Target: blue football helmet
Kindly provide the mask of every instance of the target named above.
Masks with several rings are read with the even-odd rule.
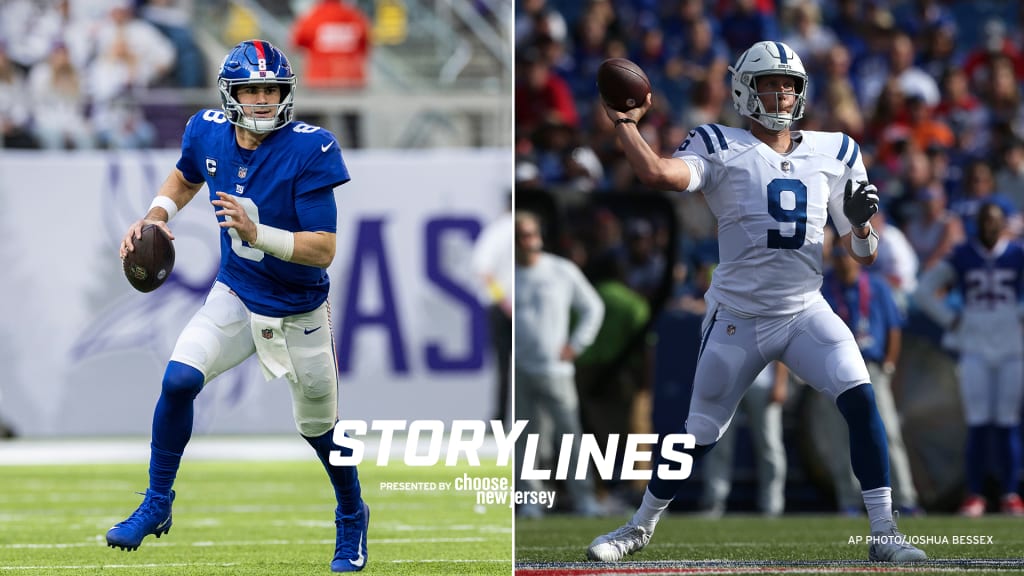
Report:
[[[222,63],[218,77],[218,86],[225,115],[231,123],[257,133],[269,133],[291,122],[294,114],[293,102],[296,77],[285,54],[266,40],[248,40],[240,43],[229,52]],[[242,106],[236,98],[238,87],[246,85],[274,83],[278,85],[281,93],[281,100],[273,117],[265,118],[258,118],[245,114]]]

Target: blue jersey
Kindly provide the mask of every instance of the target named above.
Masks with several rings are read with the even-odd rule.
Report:
[[[219,191],[233,195],[245,209],[252,222],[290,231],[336,232],[337,212],[333,188],[350,180],[337,140],[328,130],[300,122],[292,122],[268,135],[256,150],[244,150],[236,143],[235,128],[220,110],[202,110],[189,120],[182,140],[182,151],[177,167],[190,183],[206,182],[211,202]],[[326,300],[329,289],[329,278],[325,269],[287,262],[258,250],[242,240],[234,229],[221,228],[221,264],[217,279],[231,288],[252,312],[273,317],[282,317],[312,311]]]
[[[999,312],[1014,316],[1021,298],[1022,282],[1022,271],[1024,271],[1024,251],[1016,242],[998,246],[990,253],[974,242],[965,242],[955,247],[947,260],[955,272],[956,285],[962,296],[965,310]]]
[[[858,343],[865,361],[880,363],[884,361],[889,338],[889,330],[902,327],[904,323],[888,283],[878,275],[862,270],[856,283],[844,286],[834,270],[826,273],[823,281],[822,292],[831,307],[850,328]]]

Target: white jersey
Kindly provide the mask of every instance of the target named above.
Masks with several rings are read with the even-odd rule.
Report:
[[[720,263],[714,273],[708,296],[741,315],[770,316],[794,314],[821,300],[822,264],[824,230],[830,214],[840,237],[850,232],[851,226],[842,211],[845,183],[852,178],[855,182],[867,179],[858,144],[846,134],[809,131],[793,132],[795,147],[789,154],[777,153],[747,130],[706,123],[692,131],[674,155],[697,165],[701,174],[700,188],[718,221]]]

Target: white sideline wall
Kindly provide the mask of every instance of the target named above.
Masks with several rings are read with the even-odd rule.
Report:
[[[178,157],[177,151],[54,153],[3,151],[0,157],[0,315],[5,321],[0,333],[0,415],[25,436],[148,434],[163,370],[178,334],[205,297],[219,266],[218,230],[205,187],[172,223],[178,260],[170,281],[152,294],[135,293],[122,275],[117,244],[130,223],[141,216]],[[338,252],[330,270],[333,325],[341,364],[340,415],[348,419],[489,419],[495,382],[484,315],[474,298],[478,289],[468,258],[478,230],[501,212],[512,183],[513,163],[511,150],[370,151],[344,153],[353,181],[338,188]],[[283,381],[266,382],[252,359],[209,384],[196,401],[196,433],[294,433],[288,389]]]

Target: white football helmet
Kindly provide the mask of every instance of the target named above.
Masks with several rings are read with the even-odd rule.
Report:
[[[737,112],[741,115],[753,119],[769,130],[776,132],[786,129],[795,121],[803,117],[807,88],[807,74],[800,58],[791,48],[782,42],[772,41],[762,41],[753,45],[740,56],[735,66],[728,69],[732,74],[732,98]],[[772,74],[779,74],[794,77],[796,102],[791,112],[767,112],[757,92],[756,81],[757,77]],[[781,94],[774,92],[766,94]]]

